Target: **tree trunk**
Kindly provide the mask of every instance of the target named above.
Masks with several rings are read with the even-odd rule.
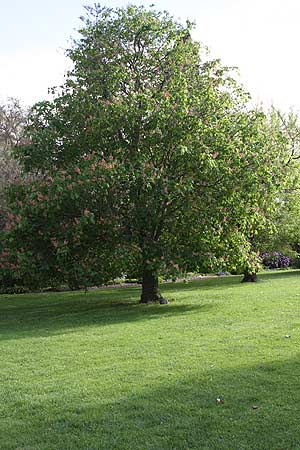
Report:
[[[247,271],[244,272],[244,277],[242,281],[243,282],[256,282],[257,280],[257,274],[256,272],[250,273]]]
[[[159,291],[158,282],[158,277],[153,275],[151,271],[144,269],[142,282],[142,286],[141,303],[159,302],[161,304],[167,304],[168,302],[167,300],[163,298]]]

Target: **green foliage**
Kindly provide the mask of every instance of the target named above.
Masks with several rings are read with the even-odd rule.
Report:
[[[29,291],[28,287],[15,285],[13,286],[8,287],[2,286],[0,288],[0,294],[10,294],[8,295],[17,294],[21,294],[28,293]]]
[[[17,244],[20,254],[12,253],[13,264],[21,270],[27,265],[32,281],[40,277],[60,277],[70,284],[85,284],[110,278],[132,270],[139,276],[145,271],[175,275],[177,271],[221,267],[255,266],[255,252],[249,242],[266,224],[265,208],[272,208],[271,200],[281,175],[281,152],[278,140],[262,112],[247,109],[248,96],[234,79],[232,69],[222,66],[219,60],[208,61],[203,48],[189,37],[193,24],[180,25],[168,14],[135,6],[111,9],[97,6],[87,9],[88,14],[80,31],[81,37],[67,53],[75,65],[68,75],[65,85],[56,91],[56,98],[51,102],[38,103],[32,110],[27,130],[30,145],[18,147],[17,154],[27,170],[38,170],[43,179],[14,196],[11,222],[7,231],[8,241]]]
[[[272,234],[268,235],[264,234],[261,235],[261,247],[262,251],[279,251],[293,258],[300,252],[300,209],[299,194],[300,190],[299,167],[299,160],[300,154],[299,150],[300,138],[300,131],[299,118],[292,112],[285,114],[274,109],[270,112],[274,131],[277,130],[277,135],[282,147],[286,149],[282,159],[283,159],[285,170],[285,178],[276,195],[271,218],[273,225]]]

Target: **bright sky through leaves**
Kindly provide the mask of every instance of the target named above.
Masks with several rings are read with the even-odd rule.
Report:
[[[160,0],[159,2],[145,1],[133,1],[133,3],[148,5],[154,2],[157,9],[166,9],[177,18],[183,20],[188,18],[196,21],[195,37],[210,48],[212,57],[221,58],[224,64],[237,66],[240,70],[242,82],[250,92],[255,103],[262,102],[268,107],[272,102],[284,111],[293,106],[296,111],[300,110],[300,93],[299,86],[300,64],[298,56],[299,34],[300,2],[296,0],[225,0]],[[48,87],[61,83],[67,64],[63,50],[70,45],[71,37],[76,35],[75,31],[80,25],[79,16],[85,13],[82,4],[89,4],[83,0],[53,0],[49,1],[31,0],[12,0],[8,2],[0,0],[0,98],[4,99],[9,96],[19,97],[26,105],[46,98]],[[129,2],[120,0],[106,0],[106,6],[125,6]]]

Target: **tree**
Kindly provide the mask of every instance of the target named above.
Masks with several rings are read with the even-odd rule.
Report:
[[[264,251],[277,251],[279,250],[292,256],[300,253],[300,231],[299,233],[300,218],[299,214],[300,210],[299,198],[300,187],[299,170],[300,148],[300,130],[299,117],[292,110],[288,113],[284,113],[273,107],[270,116],[274,132],[276,129],[277,139],[280,134],[280,140],[285,150],[282,160],[285,170],[284,184],[282,183],[276,194],[273,211],[272,221],[274,226],[273,232],[271,236],[262,235],[263,245]]]
[[[4,220],[7,208],[6,195],[5,189],[12,185],[20,182],[21,176],[21,168],[19,163],[13,157],[11,153],[12,149],[17,145],[24,143],[24,137],[23,133],[27,115],[27,111],[23,108],[18,100],[13,98],[11,98],[5,103],[0,104],[0,175],[0,230],[4,225]]]
[[[92,276],[88,273],[94,265],[100,279],[108,278],[134,267],[142,278],[141,302],[164,301],[158,289],[158,273],[162,271],[174,272],[220,262],[224,265],[244,264],[253,258],[248,240],[249,225],[254,226],[261,196],[271,188],[276,177],[278,157],[268,145],[266,118],[262,112],[247,109],[248,96],[232,76],[232,69],[222,66],[219,60],[208,61],[202,47],[191,39],[192,24],[180,25],[169,14],[134,6],[113,9],[98,6],[88,7],[80,38],[68,52],[74,66],[53,102],[40,102],[32,110],[27,131],[31,144],[19,147],[18,155],[27,170],[38,170],[45,179],[14,195],[14,205],[19,204],[18,211],[12,212],[8,231],[16,242],[22,241],[21,255],[14,254],[17,266],[28,252],[37,261],[47,261],[47,268],[55,266],[58,271],[80,273],[81,280]],[[30,241],[27,235],[35,229],[35,239]],[[224,256],[225,251],[231,252],[231,259]]]

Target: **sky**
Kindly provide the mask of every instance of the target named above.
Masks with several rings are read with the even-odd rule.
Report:
[[[267,108],[272,104],[286,112],[292,107],[296,113],[300,111],[300,91],[299,87],[300,73],[299,45],[300,31],[299,23],[300,15],[300,0],[292,0],[145,0],[104,0],[100,3],[110,7],[125,6],[129,3],[149,5],[154,4],[156,9],[169,11],[179,21],[195,20],[196,26],[193,37],[210,48],[211,58],[220,58],[225,65],[238,66],[240,75],[240,81],[251,94],[254,103],[263,105]],[[0,0],[0,98],[3,102],[9,97],[19,98],[24,105],[31,105],[35,102],[48,98],[48,88],[61,84],[69,63],[64,53],[76,35],[76,31],[81,25],[80,16],[85,14],[83,5],[92,5],[95,0]]]

